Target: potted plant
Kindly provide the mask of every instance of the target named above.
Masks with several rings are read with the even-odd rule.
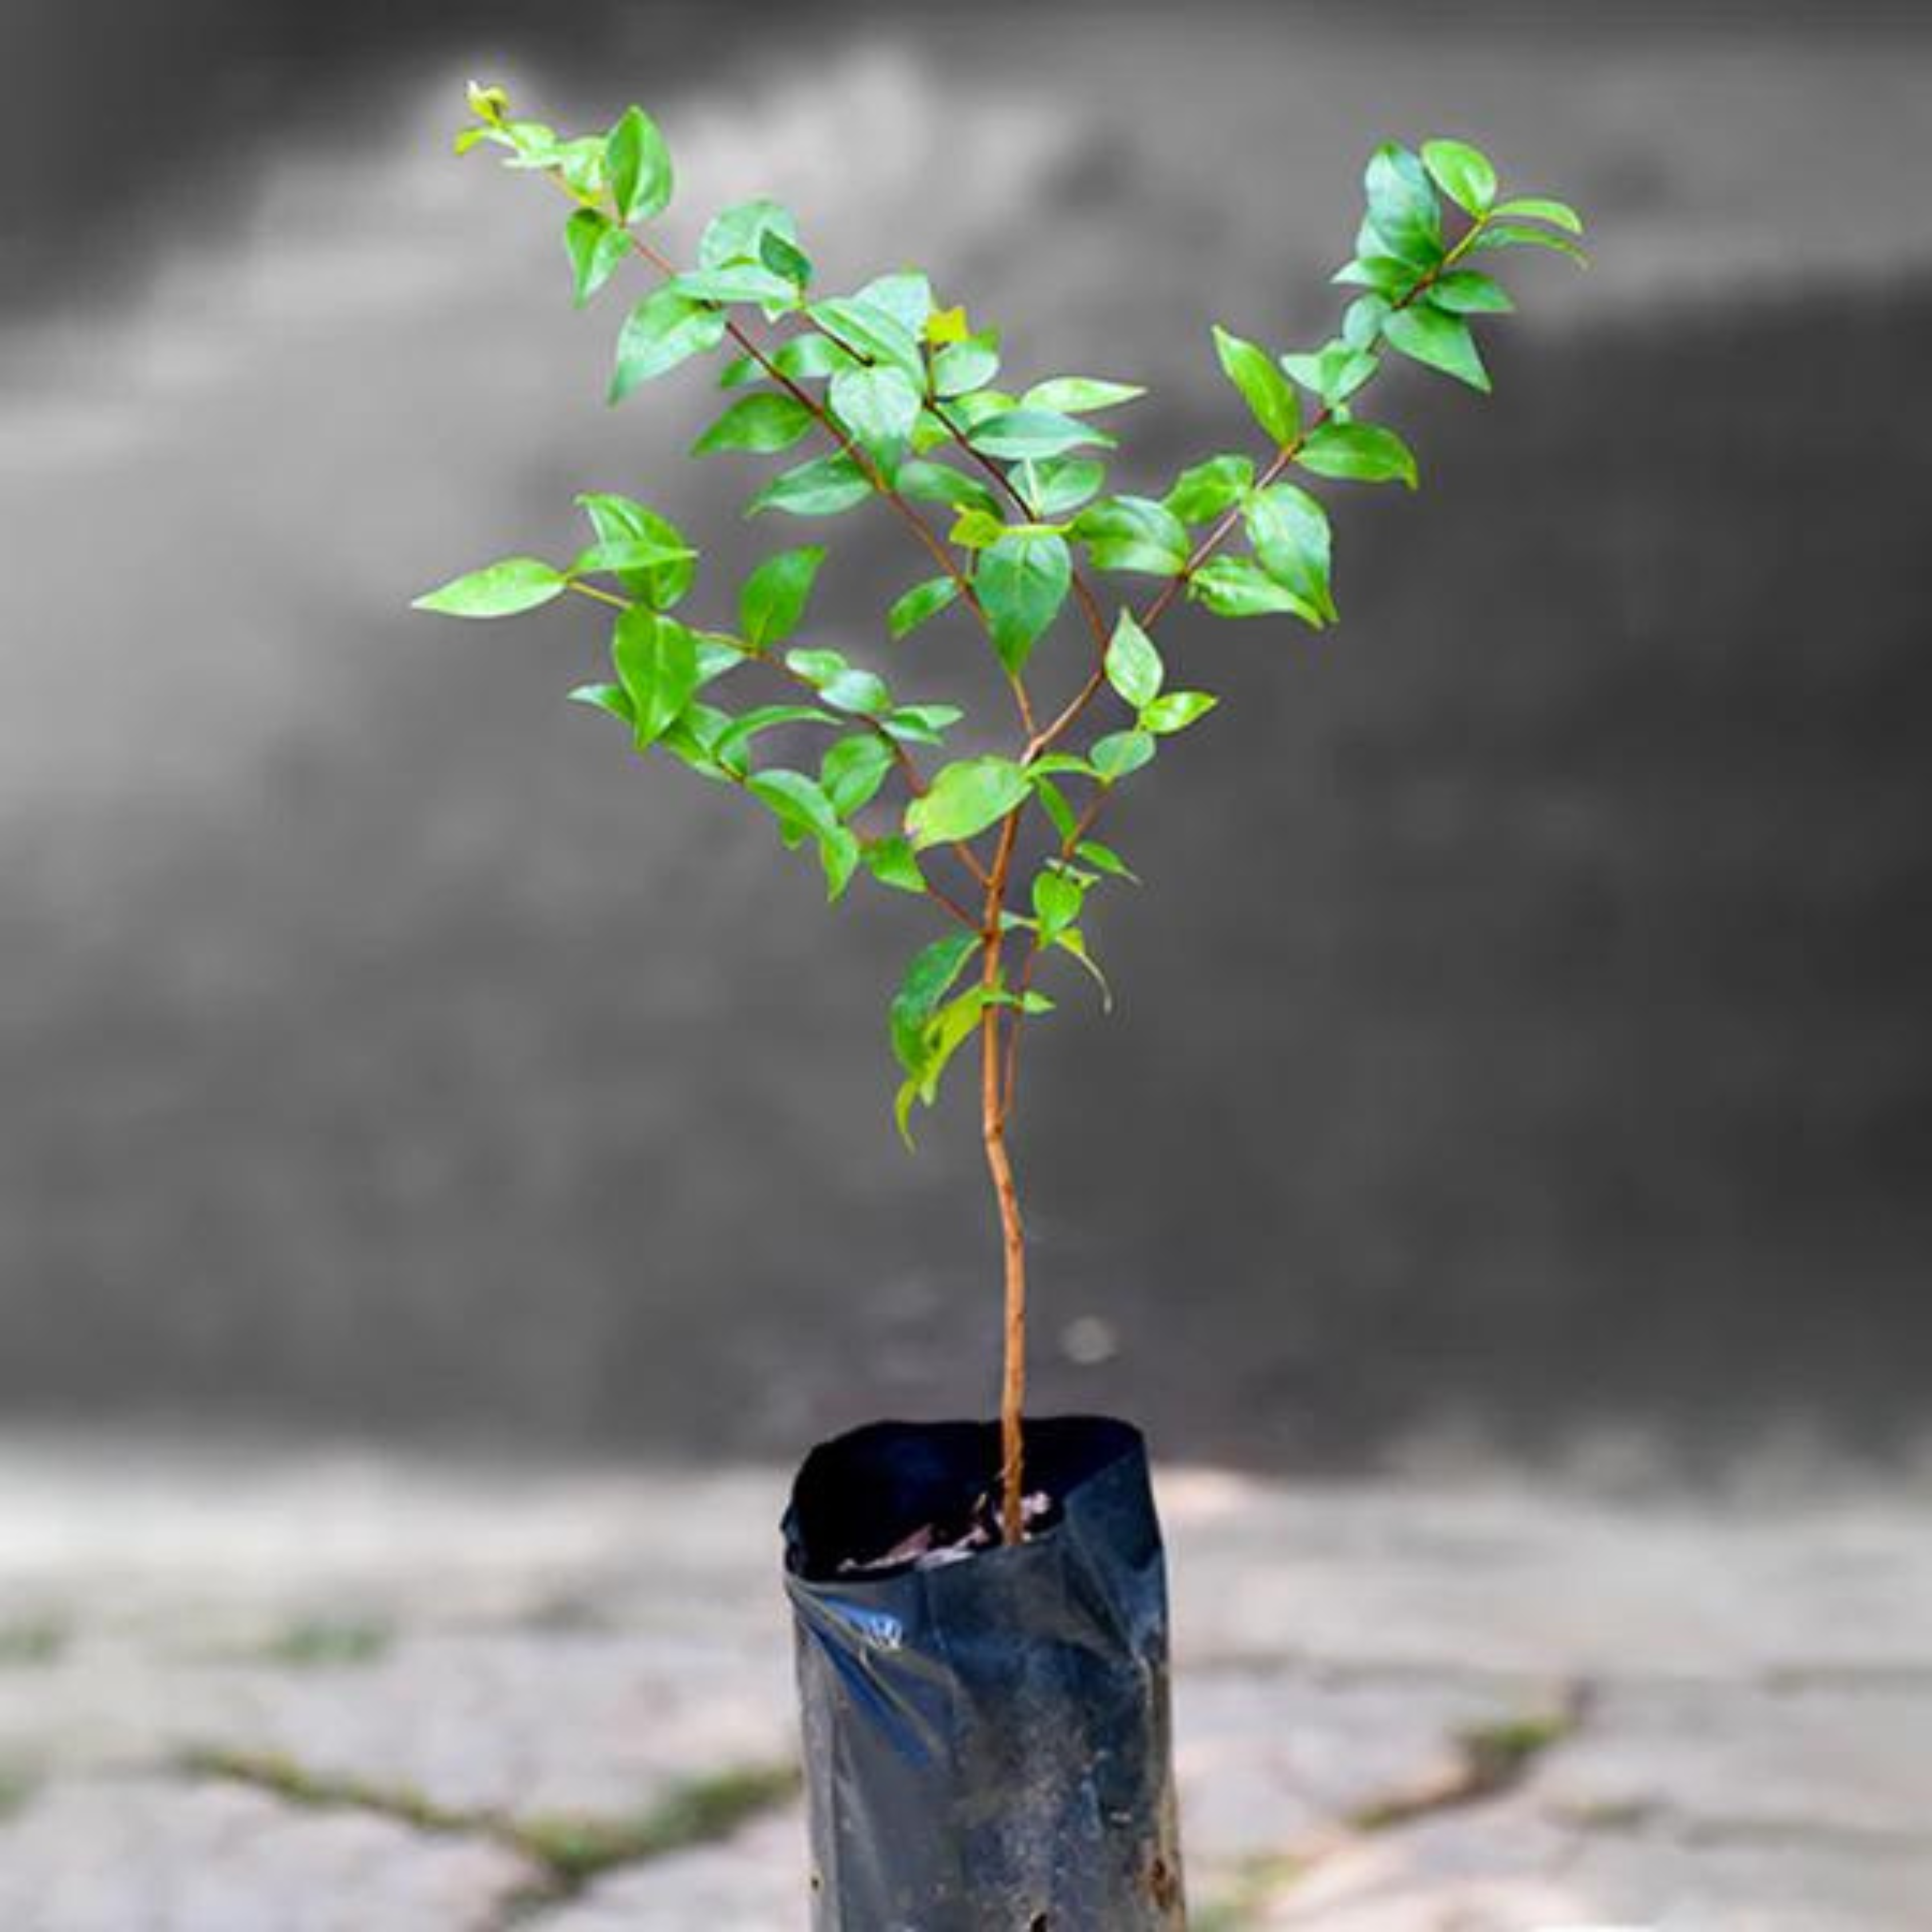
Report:
[[[673,162],[658,127],[634,106],[607,132],[572,139],[512,115],[501,90],[472,87],[459,152],[487,144],[562,194],[566,255],[580,304],[633,262],[652,274],[620,333],[610,399],[718,350],[728,402],[693,448],[781,460],[749,500],[748,514],[827,519],[877,500],[902,523],[927,573],[891,601],[884,627],[895,643],[942,616],[989,652],[1012,712],[1006,734],[926,693],[936,648],[886,673],[802,634],[823,547],[776,550],[737,586],[734,623],[708,629],[678,614],[695,584],[698,553],[662,510],[616,494],[584,496],[589,545],[566,563],[517,556],[458,578],[418,604],[458,617],[506,617],[572,595],[610,613],[611,676],[570,694],[620,721],[634,749],[676,760],[769,812],[785,846],[814,852],[833,901],[857,881],[923,899],[943,928],[905,968],[889,1008],[902,1136],[961,1054],[975,1058],[983,1150],[1003,1240],[1004,1370],[997,1422],[876,1424],[817,1448],[801,1469],[785,1521],[787,1583],[796,1616],[818,1927],[829,1932],[1164,1932],[1185,1924],[1168,1741],[1166,1608],[1161,1546],[1138,1432],[1112,1419],[1026,1415],[1027,1270],[1023,1218],[1007,1144],[1025,1025],[1053,1008],[1042,970],[1067,963],[1107,990],[1087,936],[1088,902],[1135,876],[1097,830],[1108,802],[1216,700],[1172,680],[1154,634],[1180,598],[1226,619],[1288,616],[1318,631],[1335,621],[1329,521],[1310,481],[1418,483],[1416,461],[1400,436],[1358,411],[1390,352],[1487,390],[1473,323],[1513,307],[1486,266],[1499,250],[1546,249],[1579,260],[1580,220],[1560,202],[1502,198],[1492,164],[1460,141],[1380,147],[1367,166],[1366,218],[1338,281],[1356,288],[1332,340],[1280,356],[1216,326],[1215,351],[1261,434],[1255,452],[1208,454],[1152,496],[1107,491],[1106,417],[1144,392],[1115,380],[1064,375],[1001,388],[1002,341],[913,270],[884,274],[848,296],[820,292],[794,218],[770,200],[730,206],[710,220],[689,266],[674,263],[650,226],[672,200]],[[1064,616],[1079,640],[1069,652],[1042,649]],[[1119,576],[1142,580],[1137,601],[1099,588]]]

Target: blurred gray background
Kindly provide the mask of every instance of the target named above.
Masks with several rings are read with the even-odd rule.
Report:
[[[694,370],[610,412],[600,397],[619,298],[573,316],[549,197],[448,146],[472,72],[566,127],[645,100],[681,164],[678,241],[723,200],[767,190],[794,204],[833,282],[913,260],[1007,331],[1012,365],[1144,381],[1118,479],[1135,488],[1244,433],[1206,338],[1213,319],[1281,346],[1324,332],[1373,143],[1459,133],[1594,218],[1594,272],[1510,258],[1526,316],[1494,334],[1495,400],[1399,377],[1385,407],[1424,454],[1423,495],[1341,496],[1340,632],[1177,620],[1169,656],[1231,701],[1125,804],[1114,832],[1149,883],[1094,922],[1122,998],[1108,1020],[1076,995],[1032,1042],[1019,1156],[1034,1227],[1042,1405],[1107,1406],[1146,1419],[1167,1454],[1298,1471],[1456,1454],[1544,1460],[1622,1445],[1694,1472],[1766,1454],[1898,1461],[1922,1454],[1932,1228],[1932,551],[1924,529],[1932,470],[1932,31],[1878,8],[1192,5],[1184,10],[373,3],[7,5],[0,188],[0,1399],[8,1416],[418,1433],[501,1447],[778,1456],[866,1414],[986,1408],[995,1366],[996,1245],[964,1092],[909,1158],[892,1136],[882,1012],[920,910],[861,892],[838,911],[736,800],[626,757],[608,726],[561,702],[602,653],[590,613],[465,628],[410,615],[410,596],[491,555],[570,548],[574,490],[619,488],[662,504],[732,560],[814,532],[729,528],[752,460],[682,460],[711,394]],[[855,516],[820,609],[826,638],[868,646],[882,600],[921,573],[887,520]],[[939,628],[901,648],[938,688],[963,635]]]

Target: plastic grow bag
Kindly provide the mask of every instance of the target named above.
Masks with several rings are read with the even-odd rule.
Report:
[[[1030,1421],[1026,1485],[1051,1502],[1028,1540],[940,1563],[908,1560],[869,1568],[928,1526],[962,1522],[997,1486],[998,1432],[994,1424],[878,1423],[819,1446],[803,1464],[784,1522],[787,1589],[794,1611],[812,1856],[814,1932],[1179,1932],[1186,1923],[1171,1765],[1168,1623],[1163,1555],[1141,1434],[1126,1424],[1095,1417]]]

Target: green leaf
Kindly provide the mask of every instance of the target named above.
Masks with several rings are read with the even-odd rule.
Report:
[[[1035,875],[1031,885],[1031,902],[1038,925],[1040,942],[1043,947],[1053,945],[1060,933],[1078,922],[1085,895],[1085,886],[1061,870],[1045,869]]]
[[[691,454],[699,455],[730,449],[772,454],[791,447],[811,430],[814,419],[811,411],[794,397],[780,392],[765,391],[745,396],[729,406],[692,446]]]
[[[1453,376],[1479,391],[1487,392],[1492,387],[1466,320],[1424,304],[1390,314],[1383,325],[1383,334],[1390,346],[1413,359]]]
[[[952,577],[943,575],[924,580],[905,592],[892,604],[887,614],[888,628],[894,640],[900,639],[955,602],[959,593],[959,582]]]
[[[884,311],[895,320],[904,332],[916,340],[923,340],[926,326],[934,311],[934,300],[929,280],[923,272],[916,270],[896,271],[876,278],[856,292],[854,299]]]
[[[1114,440],[1070,416],[1051,411],[1016,408],[998,412],[971,429],[968,440],[983,454],[1006,461],[1047,459],[1082,447],[1113,447]]]
[[[917,500],[935,502],[962,509],[976,508],[997,519],[999,512],[998,500],[986,485],[947,465],[914,458],[902,464],[895,477],[895,484],[902,494]]]
[[[1019,488],[1034,514],[1048,521],[1064,517],[1084,505],[1099,490],[1106,478],[1106,466],[1095,460],[1076,457],[1028,463],[1022,470]]]
[[[1104,667],[1108,682],[1126,703],[1137,710],[1150,704],[1160,694],[1166,670],[1156,646],[1130,612],[1121,610],[1106,653]]]
[[[1142,708],[1138,722],[1142,729],[1156,736],[1171,735],[1186,728],[1216,706],[1220,700],[1208,694],[1190,691],[1170,692],[1157,698]]]
[[[1220,515],[1234,506],[1252,486],[1256,470],[1252,460],[1244,455],[1222,454],[1190,467],[1178,478],[1164,499],[1166,507],[1184,524],[1198,524]]]
[[[930,1107],[934,1102],[941,1078],[952,1056],[980,1028],[986,1008],[1000,1002],[1001,995],[982,986],[973,986],[946,1004],[929,1020],[921,1036],[919,1068],[900,1088],[895,1102],[895,1116],[898,1130],[909,1147],[912,1143],[909,1126],[910,1108],[916,1100]]]
[[[1439,139],[1425,142],[1420,155],[1428,172],[1444,194],[1466,213],[1480,216],[1491,207],[1498,187],[1496,170],[1489,158],[1474,147],[1458,141]]]
[[[1155,755],[1156,740],[1150,733],[1137,729],[1108,734],[1096,742],[1090,754],[1090,763],[1104,784],[1110,785],[1145,766]]]
[[[829,799],[818,783],[802,773],[782,768],[753,773],[746,781],[746,789],[766,806],[778,821],[782,838],[788,846],[796,846],[807,836],[816,840],[827,882],[829,899],[836,900],[844,892],[860,860],[859,842],[838,819]]]
[[[1032,779],[1027,770],[1010,758],[988,755],[958,761],[942,767],[925,794],[911,801],[906,808],[904,824],[915,849],[974,838],[1023,803],[1030,792]]]
[[[1052,624],[1068,595],[1072,578],[1072,558],[1066,541],[1057,536],[1006,535],[981,551],[974,584],[996,652],[1009,671],[1016,675],[1022,670],[1036,643]]]
[[[976,934],[963,932],[946,935],[924,947],[909,963],[888,1011],[892,1050],[901,1066],[910,1072],[918,1072],[926,1060],[925,1034],[929,1022],[968,963],[980,950],[982,942]]]
[[[1436,265],[1443,251],[1441,209],[1426,170],[1415,154],[1396,143],[1386,143],[1377,149],[1366,169],[1367,230],[1387,254],[1401,262],[1426,269]],[[1358,254],[1370,254],[1373,249],[1358,242]]]
[[[1082,512],[1074,524],[1074,533],[1085,545],[1095,568],[1171,577],[1180,574],[1190,554],[1186,529],[1174,512],[1164,504],[1141,496],[1122,496],[1104,500]]]
[[[1114,1003],[1112,989],[1106,976],[1088,952],[1083,933],[1078,927],[1070,928],[1056,935],[1053,943],[1056,949],[1065,952],[1075,958],[1099,986],[1104,1010],[1111,1011]]]
[[[1565,235],[1517,224],[1497,221],[1484,228],[1472,244],[1472,250],[1491,250],[1516,247],[1532,247],[1561,254],[1581,266],[1587,266],[1588,258],[1584,251]]]
[[[813,274],[813,263],[792,238],[775,226],[767,226],[759,234],[758,244],[759,260],[764,266],[788,282],[796,292],[802,294],[809,284]]]
[[[1457,314],[1513,313],[1515,304],[1506,290],[1490,276],[1475,270],[1456,268],[1439,278],[1430,287],[1428,299],[1432,306]]]
[[[630,594],[661,611],[672,609],[685,598],[696,578],[696,555],[676,526],[652,510],[625,496],[608,493],[589,493],[576,498],[600,542],[621,556],[625,545],[651,546],[666,554],[663,562],[618,566],[616,574],[621,585]]]
[[[820,783],[841,820],[849,819],[875,796],[895,763],[892,746],[874,733],[867,732],[841,738],[827,749],[822,759]]]
[[[609,280],[628,253],[628,239],[625,232],[596,210],[579,208],[567,218],[564,232],[566,246],[572,267],[574,304],[583,308]]]
[[[599,682],[578,686],[568,693],[568,701],[601,710],[623,722],[628,726],[634,724],[634,712],[628,698],[620,684]]]
[[[852,714],[878,718],[892,708],[892,694],[885,681],[874,672],[852,667],[829,680],[820,687],[822,698],[836,709]]]
[[[1400,436],[1387,428],[1352,421],[1325,423],[1312,432],[1295,459],[1299,465],[1315,474],[1333,478],[1376,482],[1399,479],[1414,489],[1419,480],[1414,455]]]
[[[668,147],[656,124],[642,109],[632,105],[610,130],[604,146],[604,161],[611,196],[620,220],[626,224],[656,216],[669,204],[674,189],[674,170]]]
[[[791,336],[768,353],[772,370],[797,382],[821,379],[838,369],[854,366],[854,360],[849,352],[828,338],[813,332]],[[719,386],[726,389],[743,386],[763,378],[767,372],[757,358],[748,354],[735,358],[719,372]]]
[[[1313,355],[1285,354],[1280,359],[1280,365],[1290,377],[1321,398],[1331,409],[1346,400],[1374,376],[1379,364],[1372,352],[1352,347],[1346,340],[1336,339]]]
[[[786,312],[798,305],[797,290],[792,283],[758,262],[734,262],[717,268],[692,270],[676,276],[668,286],[694,300],[712,303],[758,304],[771,315]]]
[[[872,484],[850,456],[842,452],[812,460],[776,476],[752,499],[745,512],[748,518],[771,509],[796,515],[836,514],[854,506],[872,494]]]
[[[763,561],[748,574],[739,594],[740,629],[752,650],[760,652],[791,634],[801,621],[808,598],[826,552],[821,547],[808,546],[778,552]]]
[[[1378,340],[1384,322],[1392,310],[1392,305],[1384,296],[1373,293],[1357,298],[1344,314],[1342,339],[1348,347],[1366,352]]]
[[[915,380],[896,366],[871,366],[839,371],[831,378],[828,397],[833,412],[857,441],[874,454],[889,452],[908,437],[921,407],[920,392]]]
[[[640,605],[620,614],[613,633],[613,656],[617,676],[632,704],[635,742],[640,750],[656,742],[682,712],[700,686],[695,635],[679,621]]]
[[[1064,842],[1072,840],[1077,834],[1078,821],[1076,815],[1062,790],[1048,777],[1040,775],[1038,761],[1030,768],[1034,774],[1034,794]]]
[[[794,724],[814,723],[835,724],[840,722],[830,714],[809,706],[776,704],[758,706],[734,719],[717,737],[709,749],[720,764],[740,767],[745,763],[742,756],[758,736],[768,730]]]
[[[1330,278],[1337,284],[1362,286],[1391,302],[1406,300],[1425,271],[1391,256],[1368,252],[1350,260]]]
[[[1574,208],[1562,202],[1547,198],[1519,198],[1497,205],[1492,212],[1498,218],[1514,218],[1548,223],[1574,236],[1581,236],[1584,232],[1584,220]]]
[[[461,577],[414,600],[412,608],[454,616],[481,619],[517,615],[548,603],[568,588],[567,575],[548,563],[534,558],[520,556],[504,560]]]
[[[1286,588],[1248,559],[1221,557],[1211,560],[1192,576],[1190,592],[1216,615],[1225,617],[1244,617],[1286,614],[1298,616],[1316,629],[1323,628],[1326,620],[1319,609]]]
[[[738,776],[717,761],[710,749],[732,721],[727,713],[695,700],[658,740],[659,746],[714,783],[736,782]]]
[[[960,720],[964,714],[958,707],[944,704],[923,704],[901,706],[890,712],[883,722],[883,727],[891,736],[902,742],[938,746],[943,742],[943,732]]]
[[[705,269],[722,268],[738,262],[770,267],[764,254],[763,244],[766,234],[775,234],[795,244],[798,237],[796,223],[790,211],[776,201],[760,196],[728,206],[715,216],[704,230],[698,246],[699,266]]]
[[[1293,442],[1300,429],[1299,400],[1293,388],[1266,353],[1257,346],[1216,324],[1213,332],[1217,354],[1224,373],[1247,402],[1257,422],[1274,444],[1282,447]]]
[[[1082,841],[1075,848],[1075,855],[1098,871],[1134,884],[1141,884],[1139,878],[1112,848],[1091,839]]]
[[[646,538],[620,538],[610,542],[601,541],[586,548],[573,561],[569,574],[573,579],[593,574],[610,574],[621,578],[695,557],[696,553],[685,547],[672,547]]]
[[[861,861],[878,883],[896,890],[922,896],[926,890],[926,880],[908,842],[902,836],[892,835],[863,843],[860,853]]]
[[[1253,495],[1244,508],[1250,540],[1263,570],[1325,620],[1332,622],[1337,615],[1330,588],[1331,542],[1328,519],[1319,502],[1298,486],[1284,482]]]
[[[850,351],[865,360],[897,368],[917,387],[922,388],[925,370],[919,341],[890,310],[856,297],[829,298],[812,303],[806,311],[812,322]]]
[[[1142,386],[1089,377],[1069,376],[1050,379],[1032,386],[1021,398],[1021,408],[1069,415],[1098,411],[1125,404],[1147,394]]]
[[[668,284],[653,291],[632,310],[620,333],[609,400],[619,403],[645,382],[661,375],[694,356],[715,349],[725,334],[725,319],[718,310],[695,302]]]
[[[1000,367],[997,331],[986,330],[940,350],[932,358],[932,384],[934,394],[942,398],[958,396],[982,388],[996,377]]]

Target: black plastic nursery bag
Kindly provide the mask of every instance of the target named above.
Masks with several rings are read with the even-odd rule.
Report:
[[[1061,1418],[1028,1424],[1026,1486],[1048,1502],[1024,1544],[883,1562],[986,1516],[998,1484],[998,1431],[994,1424],[878,1423],[820,1446],[802,1466],[784,1522],[788,1588],[795,1615],[813,1859],[814,1932],[1179,1932],[1186,1925],[1171,1767],[1167,1611],[1162,1550],[1139,1432],[1105,1418]]]

